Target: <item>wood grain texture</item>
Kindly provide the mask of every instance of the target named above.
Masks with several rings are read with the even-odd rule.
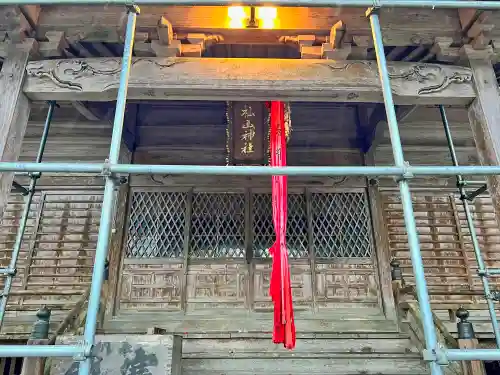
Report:
[[[228,29],[227,11],[225,7],[211,6],[143,6],[137,21],[137,28],[152,40],[159,39],[157,28],[159,17],[163,16],[170,21],[176,34],[185,35],[192,32],[199,33],[212,33],[222,35],[225,41],[234,41],[236,36],[238,40],[246,42],[257,41],[277,42],[280,35],[315,34],[321,36],[328,36],[333,25],[342,20],[347,25],[348,33],[345,42],[350,42],[354,36],[370,36],[370,27],[363,8],[331,8],[279,7],[277,14],[279,21],[274,30],[240,30]],[[70,41],[89,41],[120,42],[123,34],[121,19],[125,10],[121,6],[76,6],[54,5],[42,7],[37,30],[42,35],[51,31],[64,31]],[[454,9],[428,9],[382,8],[381,15],[384,44],[388,46],[425,44],[431,45],[435,37],[458,38],[461,30],[458,14]]]
[[[443,304],[469,304],[484,303],[484,299],[481,295],[482,288],[480,280],[477,274],[477,264],[473,252],[470,234],[466,224],[464,212],[458,197],[453,197],[455,204],[450,203],[450,192],[442,191],[413,192],[413,199],[415,216],[428,287],[431,294],[431,301]],[[486,265],[495,268],[500,267],[500,230],[496,223],[491,197],[487,196],[478,197],[471,205],[476,231]],[[384,195],[384,215],[389,235],[388,239],[393,257],[400,260],[404,278],[407,283],[411,285],[414,281],[400,200],[396,194],[387,192]],[[491,279],[492,287],[500,285],[498,280]],[[460,236],[457,227],[457,218],[460,226]]]
[[[27,125],[30,112],[30,103],[27,97],[23,94],[22,89],[25,77],[25,71],[30,53],[30,49],[17,48],[13,43],[9,48],[8,55],[2,66],[0,74],[0,96],[2,100],[0,103],[0,161],[17,161],[21,150],[21,145]],[[0,218],[6,206],[13,179],[13,173],[0,173]],[[34,45],[33,40],[30,45]]]
[[[260,59],[257,65],[253,59],[135,58],[131,66],[128,94],[128,99],[165,100],[255,100],[319,101],[334,102],[382,102],[382,94],[376,66],[373,61],[357,61],[341,62],[325,60],[273,59]],[[50,60],[31,62],[27,68],[27,80],[24,90],[28,97],[39,100],[82,100],[105,101],[113,100],[116,96],[119,82],[120,60],[109,58],[96,59]],[[388,63],[394,97],[397,104],[433,104],[437,102],[448,104],[468,104],[475,96],[471,82],[471,74],[468,68],[427,64],[401,63]]]
[[[491,61],[487,59],[470,59],[470,65],[474,75],[474,83],[477,93],[477,97],[469,108],[469,116],[470,124],[474,137],[480,161],[482,165],[500,165],[500,133],[498,125],[500,118],[500,93]],[[500,223],[500,176],[489,176],[487,179],[488,188],[493,200],[498,223]]]

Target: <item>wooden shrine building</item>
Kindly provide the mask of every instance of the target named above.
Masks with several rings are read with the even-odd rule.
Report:
[[[122,175],[118,190],[98,330],[98,343],[141,342],[150,348],[169,347],[147,362],[148,374],[244,375],[257,374],[351,374],[418,375],[430,372],[421,357],[422,329],[412,289],[414,282],[400,198],[394,178],[289,177],[287,245],[289,249],[298,346],[292,353],[272,344],[272,304],[268,293],[271,264],[268,250],[274,239],[269,177],[160,175]],[[235,7],[142,6],[137,21],[120,161],[133,164],[268,165],[268,100],[285,100],[291,126],[287,148],[289,166],[394,165],[369,22],[363,8]],[[108,155],[123,47],[125,10],[122,6],[0,6],[0,161],[35,161],[49,102],[57,100],[43,161],[103,163]],[[444,105],[460,165],[500,165],[500,94],[496,75],[500,38],[500,12],[469,9],[381,8],[380,18],[405,158],[412,166],[452,165],[438,105]],[[25,343],[30,337],[37,312],[43,305],[50,310],[50,342],[68,342],[81,333],[95,254],[104,181],[101,175],[43,173],[38,183],[0,336],[2,343]],[[451,348],[462,345],[455,313],[461,307],[469,312],[479,348],[496,346],[455,178],[429,176],[409,180],[433,312],[441,342]],[[467,177],[469,192],[487,186],[470,204],[482,254],[488,266],[500,268],[500,177]],[[4,173],[0,175],[0,258],[3,267],[9,264],[25,199],[18,185],[28,186],[27,176]],[[68,375],[76,373],[70,362],[48,360],[45,374]],[[446,373],[483,375],[493,364],[483,366],[447,366]],[[21,374],[13,359],[1,359],[0,374]],[[253,110],[255,131],[249,136],[244,126],[246,110]],[[500,290],[500,282],[491,279],[493,291]]]

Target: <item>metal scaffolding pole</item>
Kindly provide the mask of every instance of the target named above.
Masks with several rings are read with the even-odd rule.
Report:
[[[106,262],[112,217],[116,173],[145,174],[241,175],[366,176],[388,176],[397,177],[400,190],[419,304],[423,317],[425,342],[424,359],[430,362],[432,375],[442,375],[442,369],[438,366],[452,360],[500,360],[500,350],[477,349],[473,350],[455,350],[439,349],[432,317],[414,216],[408,179],[417,176],[500,175],[500,166],[411,167],[405,163],[394,106],[384,52],[379,20],[376,9],[370,9],[367,13],[370,19],[393,151],[396,166],[368,167],[307,167],[213,166],[190,166],[117,164],[121,141],[131,56],[134,39],[136,17],[140,10],[135,6],[129,6],[125,45],[109,157],[105,163],[41,163],[41,155],[35,163],[18,163],[0,162],[0,172],[30,172],[39,177],[41,172],[84,173],[101,173],[106,179],[98,239],[84,336],[85,340],[81,344],[72,346],[60,345],[48,346],[0,345],[0,357],[71,357],[85,359],[79,369],[79,375],[89,375],[96,329],[98,309]],[[279,5],[296,5],[313,6],[338,5],[357,6],[377,4],[387,6],[421,7],[426,6],[438,7],[492,9],[500,8],[500,1],[483,2],[477,1],[423,0],[276,0],[270,2]],[[50,1],[46,0],[24,0],[13,2],[9,0],[0,0],[0,5],[13,4],[125,4],[124,0],[87,0],[83,2],[75,0]],[[212,4],[216,5],[229,4],[229,0],[138,0],[137,4]],[[243,4],[262,5],[264,0],[244,0]],[[6,275],[12,267],[0,271]],[[491,274],[500,274],[500,270],[491,270]],[[45,131],[42,140],[47,136]]]
[[[465,182],[461,174],[456,176],[457,185],[464,210],[467,224],[470,234],[476,261],[478,265],[478,274],[482,282],[490,316],[492,322],[492,326],[496,341],[497,347],[500,348],[500,334],[499,325],[496,316],[495,307],[491,295],[486,266],[483,259],[472,216],[468,201],[468,195],[465,189]],[[457,166],[459,165],[449,125],[444,107],[440,104],[439,108],[442,121],[452,161],[453,166]]]
[[[227,5],[270,6],[274,5],[278,6],[321,7],[329,7],[333,6],[342,7],[370,7],[376,5],[380,7],[433,8],[453,8],[500,9],[500,1],[480,1],[466,0],[462,1],[452,0],[269,0],[244,0],[235,2],[234,0],[137,0],[133,1],[121,0],[16,0],[0,0],[0,5],[78,5],[128,5],[132,4],[141,5],[177,5],[222,6]]]
[[[55,173],[65,173],[114,174],[126,174],[149,175],[161,174],[182,175],[259,176],[285,175],[290,176],[339,176],[394,177],[416,178],[420,176],[454,176],[458,174],[479,176],[500,175],[500,166],[406,166],[402,167],[394,166],[348,166],[326,167],[307,166],[295,167],[243,166],[216,166],[194,165],[157,165],[133,164],[85,163],[65,163],[45,162],[40,164],[19,162],[0,162],[0,172],[15,172],[19,174],[24,174],[32,172]]]
[[[417,296],[422,317],[425,345],[427,351],[436,353],[438,349],[437,339],[424,272],[423,264],[418,237],[417,229],[415,221],[411,195],[408,182],[404,175],[398,181],[399,186],[406,230],[407,232],[410,254],[415,280]],[[378,9],[371,8],[366,12],[370,20],[380,79],[382,87],[391,143],[396,166],[403,168],[407,164],[405,161],[398,126],[397,120],[385,55],[380,24],[378,14]],[[431,375],[442,375],[443,371],[437,361],[430,361]]]
[[[30,175],[30,183],[25,200],[24,207],[20,222],[20,226],[17,232],[11,259],[8,267],[2,270],[2,272],[6,277],[2,294],[0,296],[0,330],[4,320],[9,295],[12,287],[14,277],[16,276],[17,270],[16,266],[18,260],[23,239],[25,232],[31,206],[35,192],[37,182],[41,175],[39,172],[32,172]],[[49,102],[49,106],[37,155],[35,164],[41,163],[46,145],[48,134],[56,102]]]
[[[104,279],[111,229],[113,208],[115,203],[114,194],[116,180],[114,175],[111,172],[106,175],[105,187],[103,197],[102,209],[92,277],[91,289],[89,297],[87,314],[85,323],[84,338],[86,344],[90,345],[94,344],[100,301],[101,291]],[[116,104],[112,135],[108,161],[113,164],[117,164],[119,160],[120,149],[122,138],[127,92],[134,40],[137,14],[141,11],[137,6],[129,6],[128,12],[125,42],[120,75],[120,80]],[[88,357],[79,365],[79,375],[90,375],[92,361],[92,357]]]

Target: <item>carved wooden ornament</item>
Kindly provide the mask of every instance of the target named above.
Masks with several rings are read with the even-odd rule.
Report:
[[[130,70],[128,98],[136,100],[209,100],[266,101],[270,100],[332,102],[383,102],[382,92],[376,63],[372,61],[346,61],[283,59],[261,59],[256,62],[252,59],[156,58],[134,58]],[[29,98],[35,100],[72,100],[107,101],[116,99],[120,72],[120,58],[94,58],[92,59],[52,60],[30,62],[27,67],[27,75],[24,91]],[[416,63],[388,62],[388,68],[391,78],[391,86],[396,104],[458,104],[469,104],[476,96],[472,83],[472,74],[469,68],[458,66]]]

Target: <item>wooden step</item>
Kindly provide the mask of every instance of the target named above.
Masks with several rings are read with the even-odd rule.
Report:
[[[418,359],[400,358],[366,358],[358,356],[353,356],[349,358],[341,358],[337,357],[325,358],[288,358],[278,359],[274,358],[264,359],[259,357],[242,359],[201,358],[182,359],[182,375],[290,375],[318,374],[361,375],[412,375],[429,374],[428,366]]]
[[[267,319],[239,318],[207,319],[194,319],[188,316],[175,320],[166,315],[161,319],[154,320],[136,315],[134,319],[115,318],[107,322],[104,327],[104,333],[146,333],[148,328],[155,327],[165,329],[167,333],[188,334],[229,334],[233,337],[238,335],[259,334],[270,335],[272,328],[272,316]],[[312,333],[316,334],[331,333],[396,333],[400,331],[396,322],[389,320],[371,320],[349,319],[340,320],[324,319],[297,319],[295,322],[298,333]]]
[[[274,344],[270,338],[261,338],[199,339],[185,338],[182,342],[182,358],[284,358],[305,357],[328,358],[334,356],[338,358],[355,356],[366,357],[406,357],[411,354],[415,358],[420,358],[420,354],[406,335],[394,334],[383,338],[370,337],[366,338],[301,338],[297,340],[296,348],[292,351],[284,349],[282,345]]]

